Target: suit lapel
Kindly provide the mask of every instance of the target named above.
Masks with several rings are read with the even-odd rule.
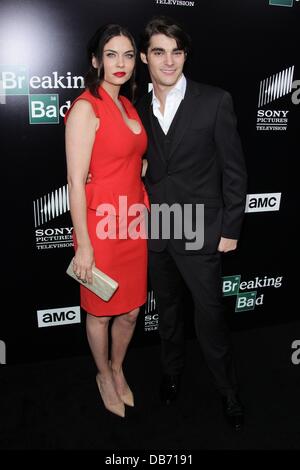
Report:
[[[174,132],[168,160],[172,157],[176,149],[182,140],[186,131],[190,125],[194,114],[193,110],[196,105],[195,97],[201,93],[196,83],[188,79],[187,82],[187,86],[184,98],[180,106],[180,114],[176,120],[175,124],[175,128],[172,129],[172,123],[169,131]],[[154,119],[152,109],[152,93],[148,93],[143,104],[140,109],[140,114],[144,126],[147,132],[149,141],[154,145],[162,161],[166,163],[164,152],[155,130],[153,120]]]
[[[166,162],[165,158],[164,153],[155,128],[153,120],[154,118],[152,110],[152,93],[148,93],[145,103],[142,107],[141,115],[144,126],[147,132],[149,141],[155,147],[157,155],[159,155],[163,162]]]
[[[179,117],[175,124],[176,126],[174,130],[174,137],[173,137],[169,155],[169,160],[176,150],[178,146],[182,140],[186,131],[190,125],[194,116],[193,109],[195,105],[195,97],[200,93],[194,82],[187,80],[187,86],[184,99],[183,100],[180,107],[181,108]],[[173,118],[176,119],[176,116]]]

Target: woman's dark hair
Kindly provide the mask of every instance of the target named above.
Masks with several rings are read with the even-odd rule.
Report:
[[[191,39],[189,35],[185,32],[180,24],[175,20],[171,18],[166,16],[161,15],[159,16],[154,16],[146,25],[142,34],[141,34],[139,46],[140,51],[146,54],[150,45],[150,41],[152,36],[158,34],[162,34],[168,37],[175,39],[177,44],[178,49],[182,50],[186,53],[190,52],[191,44]]]
[[[127,29],[117,24],[106,24],[98,29],[90,39],[87,45],[87,49],[88,59],[90,63],[90,68],[84,79],[86,88],[88,88],[92,95],[101,99],[98,90],[99,86],[103,80],[104,76],[103,57],[104,46],[113,38],[117,36],[123,36],[128,38],[132,44],[135,56],[137,53],[136,45],[133,37]],[[131,94],[131,99],[133,99],[136,88],[135,79],[135,68],[129,81],[130,92]],[[92,62],[93,55],[98,61],[99,65],[99,69],[93,67]]]

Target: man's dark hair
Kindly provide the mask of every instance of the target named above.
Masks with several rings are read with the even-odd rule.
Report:
[[[166,16],[160,15],[152,18],[146,25],[142,34],[141,34],[139,46],[140,51],[146,54],[150,45],[150,41],[152,36],[158,34],[162,34],[168,37],[175,39],[177,44],[178,49],[182,50],[186,53],[190,52],[191,44],[191,39],[189,35],[185,32],[180,24],[175,20],[171,18]]]

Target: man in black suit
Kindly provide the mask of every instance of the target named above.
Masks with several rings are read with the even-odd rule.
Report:
[[[190,46],[189,37],[177,22],[167,17],[155,17],[146,25],[141,42],[141,59],[148,67],[154,91],[142,98],[137,107],[148,134],[149,143],[146,157],[148,164],[145,181],[151,204],[179,204],[183,209],[185,204],[190,204],[193,209],[192,221],[194,227],[203,222],[197,219],[196,204],[204,204],[204,244],[187,245],[187,237],[175,238],[176,216],[171,220],[170,237],[164,238],[161,229],[159,237],[149,238],[149,265],[151,282],[159,310],[159,332],[161,336],[163,375],[160,391],[162,401],[167,405],[176,398],[184,363],[183,296],[183,281],[187,286],[194,300],[196,333],[215,384],[221,395],[226,416],[237,431],[243,424],[243,408],[237,393],[237,381],[232,355],[229,333],[225,322],[222,301],[221,253],[228,252],[236,249],[243,217],[246,197],[246,170],[230,94],[222,89],[194,82],[184,77],[183,68]]]

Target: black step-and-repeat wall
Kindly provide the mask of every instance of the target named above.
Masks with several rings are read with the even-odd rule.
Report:
[[[294,194],[288,180],[288,171],[299,154],[300,68],[296,39],[300,15],[300,2],[289,0],[125,0],[2,0],[0,4],[0,98],[2,183],[1,228],[3,239],[1,246],[2,276],[2,305],[0,317],[0,363],[14,364],[88,353],[88,347],[85,335],[85,315],[79,308],[78,285],[64,273],[73,253],[66,173],[63,117],[70,104],[83,90],[83,77],[88,68],[85,46],[91,34],[103,23],[115,22],[128,26],[136,38],[146,21],[155,14],[165,14],[180,20],[193,38],[194,49],[187,63],[186,75],[193,79],[227,89],[233,97],[249,173],[249,184],[244,227],[238,251],[224,255],[223,275],[224,299],[227,309],[227,317],[232,329],[237,330],[292,320],[299,314],[289,301],[287,259],[292,256],[290,234],[288,230],[288,213],[296,210]],[[148,300],[141,312],[133,342],[137,347],[157,342],[158,313],[150,286]],[[138,74],[141,92],[147,92],[148,78],[146,70],[140,64]],[[186,303],[187,331],[192,335],[192,303],[187,292]]]

